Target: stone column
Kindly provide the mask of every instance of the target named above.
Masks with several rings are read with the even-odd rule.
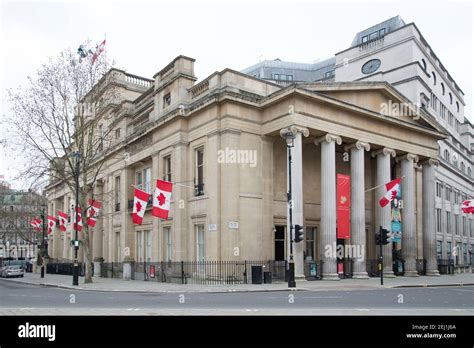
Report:
[[[386,191],[385,184],[391,181],[391,175],[390,156],[395,157],[396,155],[395,149],[383,148],[373,153],[373,155],[377,160],[377,169],[376,186],[380,186],[375,191],[375,232],[378,232],[380,226],[385,229],[391,230],[391,211],[390,206],[385,206],[383,209],[379,204],[379,199],[385,195]],[[394,277],[392,259],[392,243],[383,246],[384,267],[383,268],[384,276],[389,277]]]
[[[353,278],[369,278],[366,269],[366,257],[365,253],[366,249],[365,212],[365,155],[364,151],[370,151],[370,145],[365,142],[357,141],[356,143],[346,146],[345,151],[350,151],[351,179],[351,243],[359,247],[364,253],[364,258],[354,258],[354,263]]]
[[[186,187],[182,184],[173,186],[172,204],[173,214],[173,229],[172,233],[173,253],[173,261],[186,261],[193,260],[193,254],[188,253],[188,243],[191,244],[190,239],[194,231],[191,227],[188,234],[188,230],[187,219],[188,194],[193,191]],[[188,168],[187,163],[189,144],[183,135],[181,135],[181,140],[172,146],[174,147],[171,157],[172,165],[172,182],[186,183],[188,179],[187,172]],[[180,201],[182,200],[184,204],[184,208],[180,208]]]
[[[426,261],[426,275],[431,276],[439,276],[439,273],[437,265],[436,250],[436,233],[435,194],[435,165],[438,165],[438,161],[433,159],[428,159],[422,163],[423,208],[423,256]]]
[[[418,276],[418,273],[416,269],[416,224],[415,211],[416,207],[415,182],[415,171],[414,164],[418,162],[418,156],[411,154],[407,154],[398,159],[401,163],[402,178],[401,185],[401,191],[403,204],[402,215],[402,234],[401,238],[402,250],[402,254],[405,261],[405,265],[404,276]]]
[[[101,277],[101,267],[104,260],[103,255],[103,249],[102,245],[103,239],[103,224],[104,220],[103,199],[103,182],[99,179],[96,184],[96,191],[93,199],[100,201],[102,203],[102,207],[99,211],[98,217],[95,227],[89,227],[89,233],[92,234],[92,250],[94,269],[94,277]]]
[[[304,206],[303,195],[303,175],[302,152],[302,136],[307,137],[310,135],[308,129],[296,126],[291,126],[291,127],[280,130],[280,135],[285,140],[288,133],[294,135],[293,146],[291,149],[292,161],[291,167],[292,175],[292,179],[291,186],[293,206],[292,211],[292,220],[293,226],[297,225],[304,226],[304,221],[303,210]],[[305,280],[304,269],[304,258],[303,260],[304,241],[293,244],[293,257],[295,265],[295,280]],[[289,212],[288,211],[287,220],[287,226],[288,242],[290,242],[289,234],[290,230]],[[288,171],[289,168],[287,164],[287,178],[289,178]],[[287,180],[287,187],[289,191],[289,180]],[[293,241],[295,236],[293,234]],[[288,254],[288,261],[289,259],[289,252]]]
[[[321,242],[321,249],[320,253],[323,260],[323,279],[328,280],[339,280],[337,272],[337,262],[335,250],[329,255],[326,254],[326,247],[334,249],[337,243],[336,236],[336,171],[335,144],[341,145],[342,140],[338,135],[327,134],[315,140],[316,145],[321,144],[321,222],[320,224],[321,234],[320,238]]]

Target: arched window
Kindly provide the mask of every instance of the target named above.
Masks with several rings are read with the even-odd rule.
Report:
[[[425,70],[426,72],[427,67],[426,62],[423,58],[421,61],[421,63],[423,70]]]
[[[449,153],[449,152],[446,148],[444,151],[444,159],[449,162],[449,156],[450,158]]]
[[[453,102],[453,98],[451,93],[449,93],[450,104],[454,103]]]
[[[458,114],[460,110],[459,102],[456,102],[456,107]]]
[[[471,177],[471,167],[469,167],[468,170],[468,176]]]
[[[460,165],[461,168],[461,170],[464,174],[465,170],[465,163],[463,162],[461,162],[461,167]]]
[[[436,75],[434,71],[432,72],[433,78],[433,82],[435,86],[436,84]]]
[[[445,88],[444,83],[441,83],[442,95],[445,95]]]

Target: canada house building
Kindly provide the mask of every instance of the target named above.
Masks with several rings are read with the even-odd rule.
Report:
[[[313,64],[273,61],[262,61],[240,72],[229,69],[214,73],[198,83],[194,73],[194,59],[180,55],[150,79],[141,77],[116,69],[109,71],[107,81],[114,81],[120,90],[120,100],[102,106],[93,117],[113,116],[117,121],[112,148],[106,155],[106,162],[94,188],[94,196],[104,204],[91,235],[93,261],[123,262],[126,257],[135,261],[266,260],[284,261],[289,259],[288,203],[288,137],[293,138],[291,150],[292,208],[293,224],[304,226],[304,241],[293,244],[296,276],[303,279],[309,260],[322,261],[323,279],[336,279],[338,271],[336,254],[326,252],[336,245],[360,246],[363,258],[352,257],[354,277],[367,277],[371,262],[379,256],[374,234],[381,226],[390,230],[392,217],[390,205],[382,209],[378,202],[385,192],[384,183],[401,176],[401,241],[383,246],[384,274],[392,275],[394,257],[403,257],[405,276],[416,276],[420,263],[425,262],[426,275],[438,275],[438,260],[454,260],[458,272],[468,271],[474,240],[474,218],[461,212],[461,201],[473,197],[473,125],[465,118],[463,93],[414,24],[405,24],[400,17],[394,17],[357,34],[349,48],[335,54],[333,58]],[[169,219],[152,218],[149,203],[142,225],[134,225],[131,219],[134,185],[152,193],[157,178],[174,182]],[[350,175],[350,239],[337,239],[336,174]],[[47,188],[49,214],[57,214],[57,210],[72,212],[74,196],[62,182],[52,180]],[[66,233],[55,228],[48,243],[50,257],[62,261],[72,261],[72,224],[68,224]],[[99,84],[84,99],[95,98],[107,85]]]

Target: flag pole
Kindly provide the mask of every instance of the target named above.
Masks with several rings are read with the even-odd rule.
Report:
[[[378,188],[386,185],[388,183],[383,183],[385,184],[381,184],[366,190],[364,191],[367,192],[374,190]],[[406,176],[402,176],[401,178],[400,176],[400,179],[404,179],[405,177]]]

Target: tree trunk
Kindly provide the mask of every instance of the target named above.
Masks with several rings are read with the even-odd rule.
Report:
[[[85,230],[84,237],[83,245],[84,249],[84,261],[86,266],[85,269],[85,277],[84,282],[87,283],[91,283],[93,282],[92,278],[91,259],[91,251],[90,244],[89,231],[88,226]]]

